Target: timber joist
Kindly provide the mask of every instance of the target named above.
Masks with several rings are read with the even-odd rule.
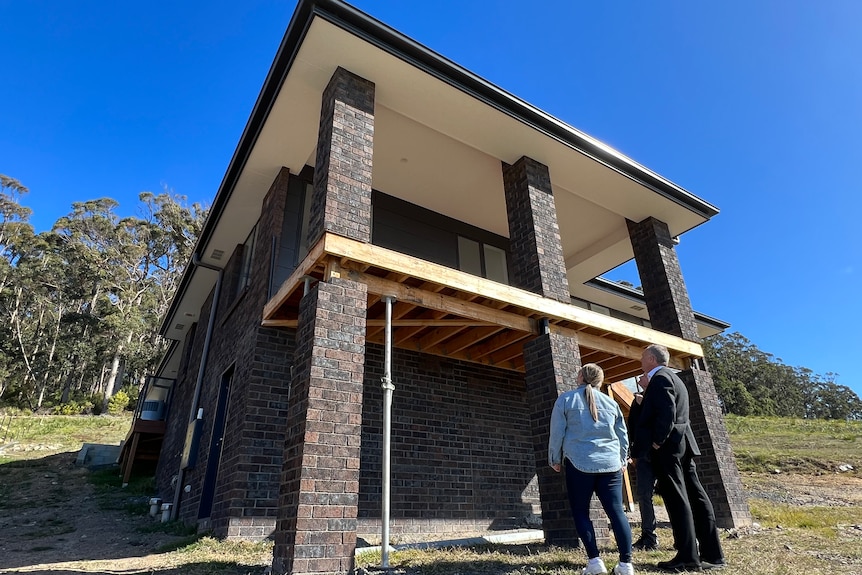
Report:
[[[582,362],[596,362],[604,368],[607,382],[619,381],[640,373],[640,358],[643,348],[650,343],[664,344],[671,352],[671,365],[680,369],[689,367],[691,359],[704,356],[699,344],[602,314],[377,246],[326,233],[264,307],[263,326],[296,327],[300,299],[314,282],[343,278],[365,284],[368,288],[367,341],[383,344],[385,332],[385,297],[392,297],[392,342],[394,347],[524,372],[523,344],[538,336],[542,320],[546,320],[550,330],[578,340]]]

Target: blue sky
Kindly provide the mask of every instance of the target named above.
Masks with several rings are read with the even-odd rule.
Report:
[[[862,272],[862,243],[858,238],[862,198],[858,171],[862,158],[862,3],[854,0],[821,2],[782,0],[702,2],[586,2],[556,0],[540,3],[482,0],[387,1],[355,0],[354,5],[504,89],[611,146],[722,209],[712,221],[683,236],[677,253],[696,310],[726,321],[762,349],[790,365],[839,374],[837,381],[862,395],[862,301],[857,283]],[[0,21],[5,22],[0,62],[5,82],[0,92],[0,173],[17,178],[31,190],[22,202],[33,209],[33,225],[41,231],[70,211],[72,202],[108,196],[121,202],[120,212],[133,213],[139,192],[167,189],[207,204],[215,195],[293,10],[295,1],[132,2],[0,0]],[[607,276],[639,282],[628,269]]]

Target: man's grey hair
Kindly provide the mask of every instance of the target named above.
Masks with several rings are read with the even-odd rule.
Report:
[[[650,344],[646,349],[655,359],[659,365],[667,366],[669,362],[670,356],[668,349],[664,346],[656,344]]]

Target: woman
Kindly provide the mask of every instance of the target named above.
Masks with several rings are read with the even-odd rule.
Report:
[[[614,575],[633,575],[631,530],[622,503],[622,474],[627,461],[628,439],[623,414],[615,401],[598,390],[603,381],[603,371],[598,365],[590,363],[583,366],[577,376],[578,388],[561,394],[555,403],[551,417],[548,462],[555,472],[561,471],[561,462],[565,460],[567,490],[575,526],[590,560],[581,575],[595,575],[606,574],[607,570],[599,555],[594,528],[589,516],[591,495],[596,494],[610,521],[619,551],[619,563],[613,570]]]

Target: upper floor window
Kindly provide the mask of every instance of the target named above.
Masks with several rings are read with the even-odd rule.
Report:
[[[372,228],[372,240],[373,244],[499,282],[508,284],[508,239],[488,231],[375,190],[372,196],[373,217]]]
[[[302,195],[301,222],[300,221],[297,254],[297,263],[303,259],[308,252],[310,247],[308,244],[308,235],[312,201],[313,195],[313,184],[306,181]]]
[[[251,282],[252,263],[254,251],[257,225],[255,226],[243,244],[242,253],[242,258],[240,266],[239,276],[237,286],[237,294],[245,289]]]
[[[458,266],[460,270],[496,281],[501,283],[508,284],[507,252],[500,248],[458,235]]]

